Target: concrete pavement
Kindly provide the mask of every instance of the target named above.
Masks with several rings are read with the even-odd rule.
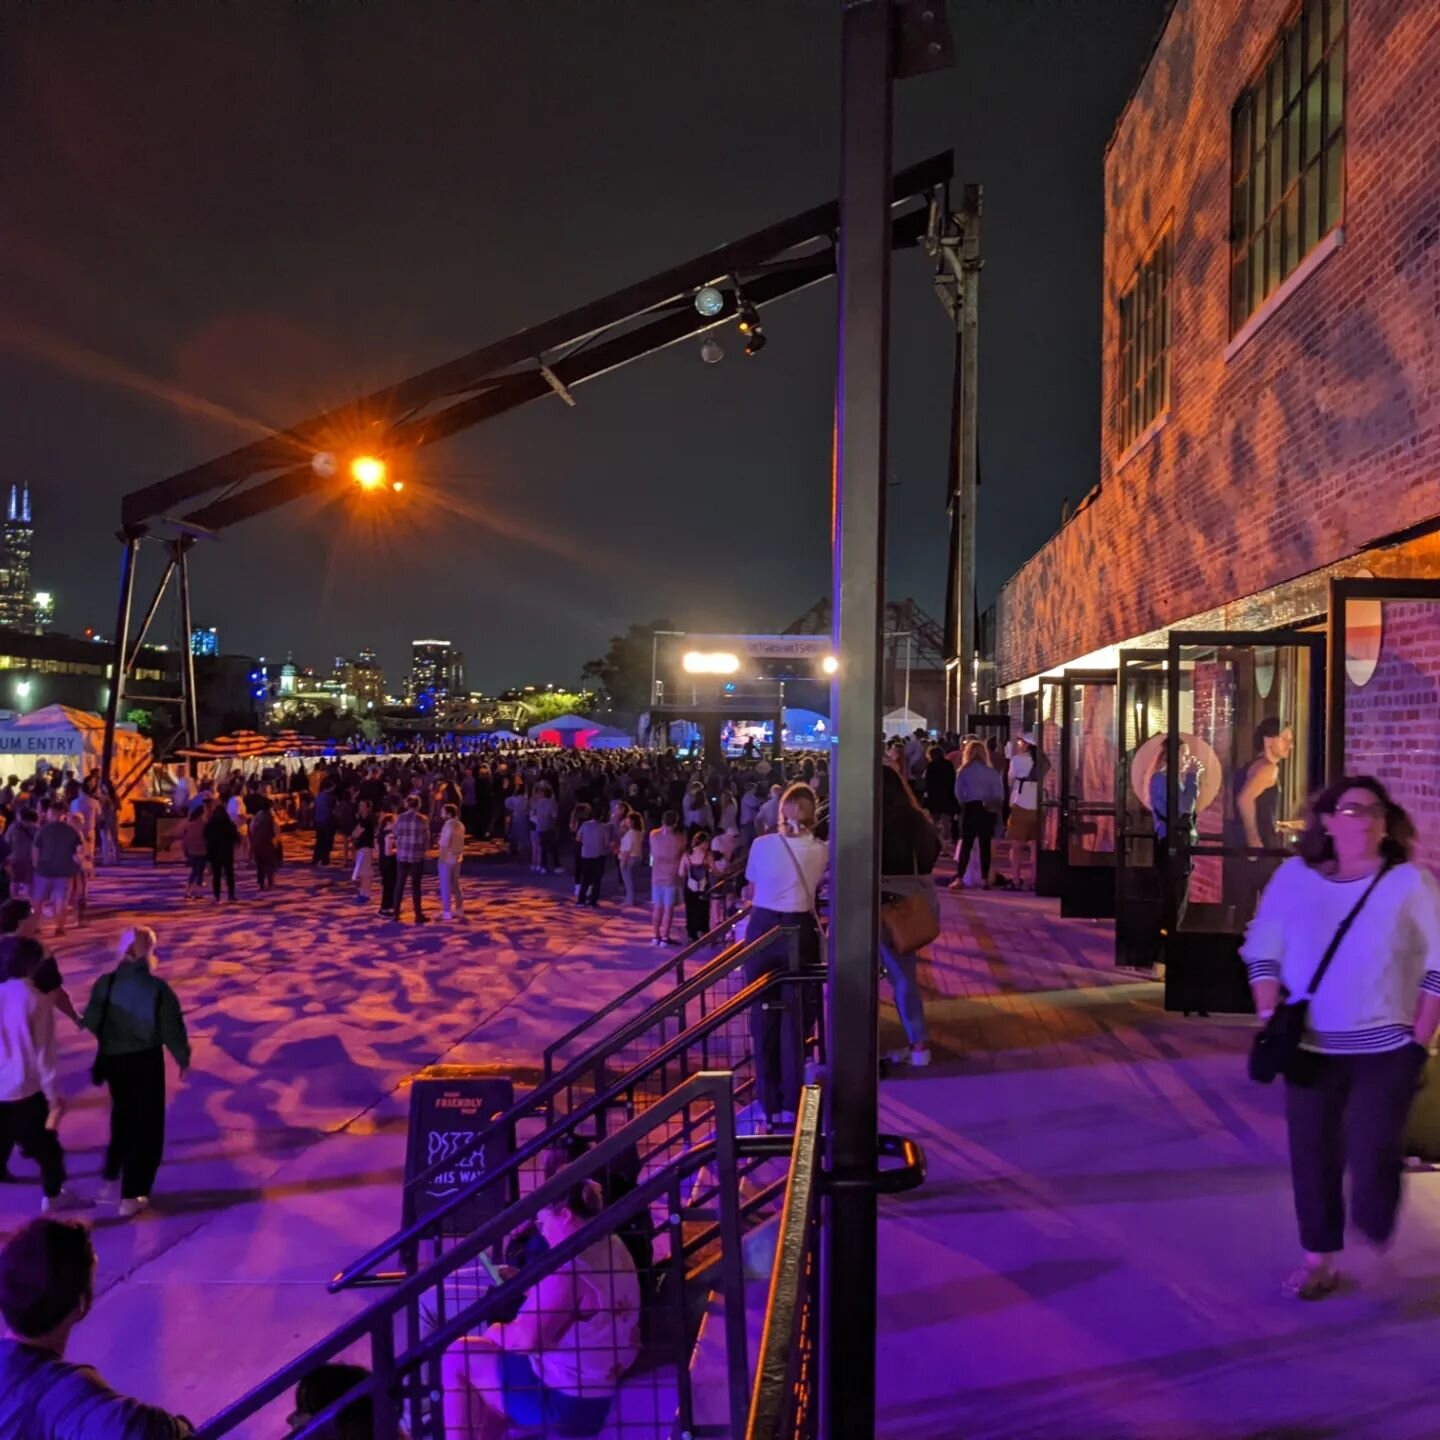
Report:
[[[1440,1397],[1430,1380],[1440,1339],[1440,1175],[1412,1174],[1399,1240],[1387,1258],[1351,1253],[1357,1283],[1317,1305],[1283,1299],[1278,1286],[1296,1257],[1278,1089],[1255,1087],[1243,1073],[1249,1026],[1239,1019],[1189,1020],[1162,1012],[1160,985],[1113,972],[1109,925],[1057,919],[1054,903],[1010,894],[967,892],[945,900],[945,932],[923,972],[937,1036],[935,1067],[884,1083],[884,1126],[919,1138],[929,1156],[929,1182],[920,1191],[881,1202],[880,1435],[897,1439],[1036,1440],[1182,1440],[1417,1437],[1440,1435]]]

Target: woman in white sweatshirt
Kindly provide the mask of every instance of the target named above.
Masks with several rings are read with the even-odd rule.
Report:
[[[1428,871],[1410,862],[1414,825],[1380,782],[1367,775],[1341,778],[1314,797],[1298,856],[1281,865],[1264,892],[1242,948],[1262,1024],[1284,1000],[1305,997],[1330,944],[1349,921],[1310,1003],[1301,1054],[1286,1073],[1286,1112],[1294,1198],[1305,1262],[1287,1280],[1286,1291],[1302,1299],[1319,1299],[1337,1288],[1346,1217],[1343,1176],[1350,1171],[1350,1214],[1362,1237],[1381,1247],[1392,1237],[1401,1195],[1403,1130],[1440,1016],[1440,889]]]
[[[444,820],[438,840],[438,868],[443,920],[453,919],[462,923],[466,921],[460,885],[460,873],[464,855],[465,832],[458,805],[448,802],[443,808]]]

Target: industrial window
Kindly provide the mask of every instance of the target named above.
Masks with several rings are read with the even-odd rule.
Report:
[[[1346,0],[1308,0],[1277,40],[1253,85],[1240,96],[1232,111],[1231,281],[1230,288],[1231,333],[1235,332],[1341,219],[1344,192]]]
[[[1119,301],[1120,353],[1118,411],[1118,448],[1122,453],[1168,408],[1170,396],[1170,347],[1171,341],[1170,288],[1173,240],[1168,228],[1138,267]]]

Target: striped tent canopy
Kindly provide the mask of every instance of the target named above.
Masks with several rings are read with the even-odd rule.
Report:
[[[264,753],[268,743],[265,737],[251,730],[239,730],[230,735],[219,737],[178,753],[185,758],[218,760],[225,759],[244,759]]]

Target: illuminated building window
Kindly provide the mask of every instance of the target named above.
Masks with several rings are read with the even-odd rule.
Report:
[[[1136,269],[1119,302],[1120,349],[1118,411],[1118,450],[1125,451],[1168,408],[1170,399],[1171,306],[1170,298],[1173,240],[1168,227]]]
[[[1240,96],[1232,111],[1231,136],[1232,153],[1230,321],[1233,334],[1342,218],[1345,176],[1345,96],[1346,0],[1308,0],[1273,45],[1253,85]]]

